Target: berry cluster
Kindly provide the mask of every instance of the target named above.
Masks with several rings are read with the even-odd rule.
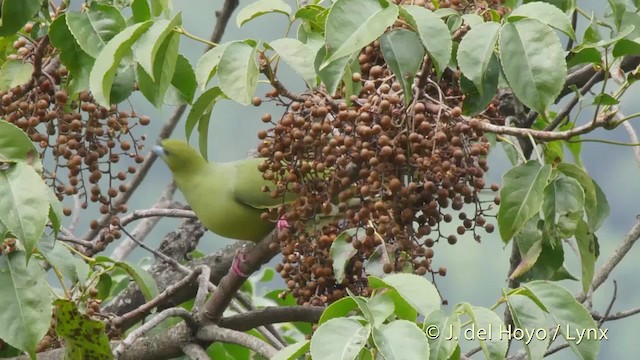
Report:
[[[446,276],[446,266],[432,267],[435,243],[445,242],[454,246],[466,234],[479,242],[483,232],[492,233],[496,227],[487,220],[491,206],[500,202],[499,196],[484,194],[499,191],[498,184],[486,184],[487,161],[490,145],[482,130],[481,121],[504,123],[493,101],[477,119],[463,120],[461,108],[464,98],[460,85],[460,72],[447,70],[439,80],[428,67],[418,77],[412,102],[406,103],[402,87],[385,63],[377,40],[363,49],[358,58],[361,72],[352,74],[352,82],[361,85],[361,92],[345,100],[345,89],[332,97],[319,90],[305,95],[303,101],[292,101],[282,117],[275,122],[270,114],[265,114],[261,120],[274,126],[259,133],[259,155],[266,158],[259,168],[265,178],[275,184],[263,190],[275,198],[283,197],[295,199],[280,208],[265,213],[264,218],[286,217],[293,227],[278,234],[283,257],[277,268],[298,303],[320,305],[334,301],[345,295],[346,288],[357,294],[368,295],[371,290],[366,282],[367,265],[377,261],[383,272],[411,272],[421,275],[429,273]],[[347,239],[356,251],[346,267],[344,280],[338,284],[334,276],[330,250],[333,243],[345,229],[355,229]],[[447,233],[443,224],[459,221],[454,233]],[[278,93],[274,91],[267,97],[278,98]],[[253,105],[259,105],[261,100],[256,98]]]

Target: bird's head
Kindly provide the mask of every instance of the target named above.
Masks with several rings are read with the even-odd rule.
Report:
[[[177,173],[194,169],[206,164],[206,162],[198,152],[189,146],[187,142],[175,139],[164,139],[160,144],[153,147],[153,152],[157,154],[168,166],[172,172]]]

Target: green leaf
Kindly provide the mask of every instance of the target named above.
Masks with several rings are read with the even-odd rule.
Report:
[[[90,89],[96,101],[102,106],[109,107],[111,103],[110,94],[118,66],[127,53],[130,53],[132,44],[152,25],[152,20],[147,22],[135,24],[125,29],[114,37],[104,48],[96,60],[90,74]]]
[[[588,216],[590,228],[593,232],[600,228],[610,213],[610,207],[608,202],[604,193],[596,182],[592,180],[593,184],[595,188],[596,196],[596,204],[593,215],[590,217]]]
[[[626,10],[626,0],[623,1],[619,0],[608,0],[609,5],[612,11],[612,14],[616,28],[616,29],[620,30],[622,23],[622,19]]]
[[[596,16],[592,13],[589,26],[585,30],[583,36],[583,40],[584,44],[595,44],[601,41],[602,37],[599,30],[599,25],[598,25]]]
[[[65,345],[65,359],[85,359],[106,360],[113,359],[105,325],[102,321],[95,320],[85,314],[79,312],[74,302],[64,299],[58,299],[54,301],[55,308],[56,328],[56,333],[64,339]]]
[[[538,20],[564,33],[571,38],[575,40],[575,35],[570,18],[557,7],[543,2],[531,2],[533,3],[524,4],[514,9],[507,19],[510,22],[517,21],[523,18],[529,18]]]
[[[236,41],[228,44],[221,57],[218,65],[219,71],[218,75],[220,88],[226,96],[233,100],[242,104],[249,104],[255,92],[259,71],[256,59],[256,50],[255,43],[251,44],[241,41]]]
[[[619,104],[619,100],[606,93],[595,95],[593,103],[595,105],[606,105],[608,106],[615,105]]]
[[[572,13],[575,9],[576,5],[576,1],[574,0],[524,0],[523,3],[526,4],[536,2],[542,2],[551,4],[557,7],[566,13]],[[513,6],[508,6],[513,9],[515,5]]]
[[[0,162],[24,162],[33,166],[39,165],[40,163],[38,152],[34,144],[26,133],[21,129],[15,125],[4,120],[0,119]]]
[[[0,257],[0,309],[0,323],[4,325],[0,327],[0,336],[5,342],[14,347],[27,352],[35,359],[36,346],[46,333],[50,326],[51,320],[51,300],[49,288],[46,281],[46,275],[37,261],[26,262],[25,254],[21,252],[15,252]]]
[[[58,241],[57,242],[50,238],[46,238],[45,240],[39,242],[36,247],[45,259],[68,280],[73,284],[78,282],[83,283],[86,281],[90,270],[89,266],[82,260],[73,254],[68,248]]]
[[[357,253],[350,241],[346,241],[354,236],[361,237],[363,232],[364,231],[360,230],[360,236],[358,236],[358,228],[352,228],[346,230],[339,234],[333,242],[330,249],[330,256],[333,261],[333,270],[336,281],[339,284],[343,282],[345,273],[345,268],[352,257]]]
[[[100,275],[98,282],[96,285],[96,289],[98,290],[97,297],[99,299],[104,300],[108,298],[111,291],[112,283],[113,283],[110,275],[105,273],[104,273]]]
[[[506,242],[509,240],[521,230],[529,219],[539,212],[543,201],[543,191],[551,174],[551,167],[548,165],[541,166],[537,161],[530,161],[522,165],[512,168],[503,175],[503,185],[500,192],[501,202],[497,217],[501,238]]]
[[[631,40],[627,39],[620,39],[614,46],[612,51],[612,55],[617,58],[618,57],[622,57],[626,55],[635,55],[640,53],[640,44],[636,41]],[[600,53],[595,49],[589,49],[591,50]]]
[[[156,58],[154,61],[152,74],[147,73],[140,63],[138,65],[138,82],[140,89],[143,94],[156,108],[160,108],[163,104],[166,93],[173,79],[176,68],[180,35],[176,33],[166,37],[163,43],[156,53]]]
[[[159,293],[157,285],[155,281],[148,272],[137,265],[125,262],[116,262],[115,266],[121,269],[127,273],[136,283],[140,289],[146,301],[148,301],[156,297]]]
[[[425,278],[418,275],[399,273],[386,276],[383,281],[398,292],[402,298],[410,304],[421,314],[425,316],[435,310],[440,309],[441,299],[438,291],[432,283]]]
[[[346,318],[334,318],[320,325],[311,339],[310,352],[312,358],[323,359],[340,359],[347,360],[356,358],[360,351],[366,344],[371,331],[371,327],[362,325],[357,320]]]
[[[508,348],[508,338],[500,332],[506,327],[500,317],[494,312],[488,309],[480,307],[473,307],[467,303],[461,303],[456,306],[454,311],[458,313],[463,313],[468,315],[471,319],[476,334],[481,330],[487,336],[476,336],[481,347],[487,359],[504,359]]]
[[[165,17],[169,17],[172,12],[172,2],[169,0],[151,0],[151,11],[154,17],[159,17],[160,15],[164,15]]]
[[[316,54],[312,48],[296,39],[286,38],[279,39],[269,42],[269,46],[276,52],[281,59],[285,61],[295,72],[301,76],[310,88],[315,87],[317,75],[313,65]]]
[[[480,95],[484,95],[484,82],[493,57],[498,36],[498,32],[500,25],[494,22],[488,22],[479,25],[469,31],[463,38],[458,46],[457,59],[461,72],[475,85]]]
[[[31,80],[33,70],[33,64],[19,60],[9,60],[4,63],[0,69],[0,91],[6,91],[10,89],[24,84]]]
[[[79,46],[69,29],[66,20],[66,14],[62,14],[49,26],[49,36],[52,45],[60,51],[60,61],[67,67],[68,73],[68,91],[71,95],[89,88],[89,75],[95,60]]]
[[[304,25],[308,25],[308,31],[315,32],[324,33],[325,26],[326,20],[329,10],[319,5],[311,4],[302,7],[298,9],[294,15],[294,20],[299,19],[303,21],[303,25],[299,28],[304,30],[305,26]]]
[[[38,11],[42,3],[42,0],[4,0],[0,5],[2,6],[0,28],[0,37],[8,36],[17,33]]]
[[[344,297],[334,302],[327,307],[323,312],[318,322],[319,325],[331,319],[345,317],[358,306],[354,298],[347,296],[349,297]]]
[[[461,16],[464,23],[466,24],[471,28],[472,28],[481,24],[484,23],[484,18],[477,14],[473,13],[469,13]]]
[[[179,13],[171,20],[160,20],[155,22],[149,27],[147,31],[142,34],[136,42],[134,48],[134,55],[140,67],[150,76],[152,81],[156,82],[156,76],[159,70],[158,66],[154,66],[155,61],[162,61],[172,57],[175,66],[175,57],[177,54],[177,48],[180,38],[179,34],[173,32],[174,28],[182,23],[181,14]],[[171,50],[167,50],[167,39],[171,39],[176,45],[170,46]],[[171,55],[167,54],[163,55],[163,51],[172,51]],[[166,71],[160,71],[160,75],[166,75]],[[170,70],[169,80],[173,74],[173,70]],[[175,46],[175,55],[173,53],[173,46]]]
[[[19,162],[7,166],[5,170],[0,170],[0,220],[16,238],[20,240],[25,248],[28,259],[35,245],[40,240],[49,214],[48,189],[38,173],[31,167],[23,163]]]
[[[355,295],[347,288],[346,290],[349,295],[354,301],[367,323],[373,325],[375,321],[372,313],[368,305],[368,299],[364,297]]]
[[[213,107],[221,98],[225,98],[220,88],[214,87],[201,94],[199,98],[194,103],[187,117],[185,129],[187,140],[189,139],[195,126],[198,125],[200,139],[207,138],[209,132],[202,132],[202,130],[207,129],[210,119]],[[207,150],[201,146],[200,150],[203,157],[207,158]],[[199,124],[205,123],[204,127]]]
[[[567,67],[570,68],[574,66],[586,63],[599,64],[602,62],[601,53],[597,49],[590,47],[580,49],[573,53],[573,56],[570,57],[567,63]],[[615,56],[615,46],[613,52]]]
[[[138,23],[146,21],[151,19],[151,10],[147,0],[133,0],[131,3],[131,7],[134,23]]]
[[[418,327],[415,323],[405,320],[397,320],[373,329],[373,340],[379,352],[385,360],[396,360],[404,359],[408,360],[415,359],[424,359],[425,355],[429,353],[429,344],[425,335]]]
[[[452,42],[451,35],[447,26],[436,14],[421,6],[401,6],[400,11],[401,15],[406,18],[407,22],[416,29],[420,40],[428,52],[429,56],[435,67],[438,77],[442,74],[450,62],[452,50]],[[406,51],[416,51],[416,49],[407,48]]]
[[[126,27],[126,21],[119,10],[113,6],[98,4],[97,2],[93,2],[88,10],[84,12],[71,11],[66,13],[66,23],[81,49],[93,58],[98,58],[102,50],[111,39],[112,39]]]
[[[359,95],[362,89],[362,81],[353,81],[353,73],[361,73],[360,63],[354,58],[352,58],[345,70],[344,76],[342,80],[344,84],[344,97],[346,101],[348,106],[351,106],[351,95]]]
[[[295,343],[288,346],[279,351],[270,360],[295,360],[309,352],[310,348],[310,340],[306,340],[299,342]]]
[[[593,233],[600,227],[610,211],[603,193],[602,195],[603,199],[601,204],[598,200],[597,191],[596,189],[597,185],[589,176],[584,169],[576,165],[567,163],[562,163],[556,168],[562,173],[577,180],[584,191],[585,197],[584,196],[585,211],[587,215],[589,226]]]
[[[368,300],[367,306],[373,317],[373,324],[374,328],[376,328],[383,324],[394,312],[395,308],[394,302],[390,292],[383,292],[374,295],[373,297]]]
[[[479,90],[472,82],[463,75],[460,79],[461,87],[465,95],[462,108],[464,114],[471,116],[478,114],[485,110],[494,97],[498,86],[500,70],[500,65],[497,57],[494,53],[489,61],[489,64],[484,75],[481,83],[483,88]]]
[[[48,199],[50,206],[48,216],[48,218],[54,231],[54,234],[57,235],[62,224],[62,220],[64,216],[62,204],[54,193],[51,187],[47,187],[48,193]]]
[[[422,63],[425,52],[418,36],[412,31],[402,29],[398,29],[384,34],[380,37],[380,48],[387,64],[395,75],[397,81],[401,84],[404,91],[405,104],[410,104],[413,95],[412,88],[415,76]],[[441,22],[437,18],[436,21]]]
[[[544,112],[550,104],[554,103],[556,98],[563,88],[567,71],[564,56],[564,51],[554,31],[540,21],[532,19],[523,19],[517,22],[504,24],[500,31],[500,57],[505,75],[515,94],[521,102],[540,113]]]
[[[320,66],[326,54],[326,47],[321,47],[316,55],[314,66],[318,75],[327,89],[327,94],[335,94],[344,76],[350,62],[355,60],[356,53],[336,60],[332,62],[327,66],[320,70]]]
[[[457,347],[460,336],[461,326],[459,318],[455,313],[447,317],[442,310],[435,310],[426,317],[423,325],[423,329],[428,339],[430,348],[429,360],[447,360],[451,358]]]
[[[596,335],[599,334],[597,325],[589,312],[578,302],[575,299],[571,293],[562,287],[554,283],[545,281],[533,281],[523,285],[524,291],[518,293],[528,297],[539,305],[543,311],[547,312],[554,320],[557,325],[552,332],[555,338],[561,334],[574,352],[581,359],[589,360],[596,359],[600,348],[600,344]],[[592,336],[586,336],[579,341],[577,341],[579,333],[594,335]]]
[[[330,9],[327,17],[325,34],[326,54],[322,64],[318,67],[322,70],[337,60],[354,53],[381,36],[387,27],[392,26],[398,15],[398,8],[395,4],[384,1],[385,5],[376,0],[337,0]]]
[[[237,26],[240,27],[249,21],[264,14],[273,13],[281,13],[287,16],[290,16],[292,9],[287,3],[281,0],[259,0],[251,3],[240,10],[237,16],[236,21]]]
[[[194,71],[188,59],[183,54],[178,54],[175,69],[171,83],[165,95],[164,102],[169,105],[174,105],[191,104],[194,97],[197,85]]]
[[[543,234],[542,230],[539,226],[540,219],[537,214],[528,221],[519,233],[515,235],[514,240],[518,246],[519,251],[521,255],[521,260],[510,276],[510,279],[518,278],[532,268],[536,263],[542,251],[542,246]]]
[[[224,51],[228,44],[221,44],[209,50],[199,59],[197,64],[195,73],[197,82],[200,87],[200,89],[204,91],[205,88],[210,79],[214,76],[217,70],[218,65]]]
[[[542,209],[545,219],[545,224],[548,229],[553,229],[558,231],[560,237],[565,238],[572,236],[575,232],[579,221],[581,221],[584,211],[585,193],[577,179],[561,174],[551,182],[550,182],[544,190],[544,201],[542,205]]]
[[[588,226],[584,221],[580,220],[578,224],[575,236],[579,250],[581,262],[582,277],[583,292],[588,293],[594,274],[595,264],[597,257],[597,245],[595,235],[589,230]]]
[[[134,90],[135,82],[135,73],[134,64],[127,61],[122,61],[124,62],[117,67],[110,92],[110,101],[115,104],[122,102],[128,98]]]
[[[524,296],[512,296],[506,297],[506,302],[511,314],[516,329],[511,329],[514,338],[521,341],[529,359],[536,360],[543,359],[544,355],[547,350],[551,337],[543,335],[542,331],[547,329],[547,323],[544,312],[533,302],[528,298]]]
[[[395,314],[398,318],[407,320],[411,321],[415,321],[418,313],[414,307],[406,300],[394,289],[388,292],[393,300],[395,309]],[[389,289],[389,285],[379,278],[370,275],[368,278],[369,285],[373,289]]]

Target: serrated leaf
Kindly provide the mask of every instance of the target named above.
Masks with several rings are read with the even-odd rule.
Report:
[[[256,88],[259,71],[256,59],[256,46],[239,40],[228,44],[221,57],[218,66],[219,72],[218,76],[220,88],[226,96],[233,100],[242,104],[249,104]]]
[[[131,51],[131,46],[141,35],[145,31],[152,25],[152,21],[149,21],[133,25],[125,29],[114,37],[104,48],[96,60],[90,74],[90,89],[96,101],[102,106],[109,107],[111,103],[110,94],[118,66],[127,53]]]
[[[25,248],[28,259],[35,245],[40,240],[48,218],[49,209],[48,194],[47,187],[37,172],[30,166],[21,162],[6,166],[5,170],[0,170],[0,220],[16,238],[20,240]]]
[[[423,328],[428,339],[430,348],[429,360],[450,360],[458,345],[458,340],[460,337],[461,326],[458,314],[455,313],[450,316],[446,316],[442,310],[436,310],[429,314],[424,321]]]
[[[384,34],[380,38],[380,48],[387,64],[404,90],[404,96],[405,104],[409,104],[413,96],[412,87],[415,76],[422,63],[425,52],[421,44],[419,37],[412,31],[402,29],[398,29]]]
[[[523,19],[514,23],[508,23],[502,26],[500,32],[500,57],[504,73],[514,93],[522,103],[542,114],[555,100],[563,88],[567,71],[564,56],[564,51],[557,36],[549,27],[537,20],[531,19]]]
[[[588,293],[594,274],[595,268],[595,264],[597,257],[597,247],[595,235],[589,230],[588,226],[584,221],[580,220],[577,227],[577,230],[575,234],[576,242],[579,249],[581,263],[583,292]]]
[[[452,47],[452,42],[451,35],[447,26],[440,18],[439,16],[421,6],[415,6],[401,6],[400,12],[417,31],[420,40],[426,49],[439,77],[448,65],[451,59]]]
[[[199,59],[197,64],[195,73],[197,82],[203,92],[205,88],[210,79],[215,75],[221,57],[225,49],[228,44],[221,44],[209,50]]]
[[[457,61],[461,71],[476,87],[480,95],[484,95],[484,82],[486,74],[490,66],[498,38],[498,32],[500,25],[494,22],[488,22],[479,25],[469,31],[460,42],[457,53]]]
[[[47,261],[68,280],[73,284],[78,282],[83,283],[87,280],[90,268],[85,262],[75,255],[65,246],[61,242],[57,242],[50,238],[47,239],[40,242],[36,246],[38,250]]]
[[[385,360],[399,360],[424,359],[425,355],[429,353],[429,344],[425,335],[418,327],[415,323],[405,320],[397,320],[373,329],[373,340],[379,352]]]
[[[206,159],[207,155],[206,140],[208,136],[208,132],[207,132],[213,107],[220,99],[225,97],[220,88],[214,87],[201,94],[199,98],[194,103],[187,117],[185,128],[187,139],[189,139],[195,126],[197,125],[199,133],[201,155]]]
[[[538,20],[564,33],[571,38],[575,40],[575,34],[569,17],[556,6],[542,2],[533,2],[531,3],[524,4],[514,9],[508,17],[507,20],[511,22],[520,20],[522,18],[529,18]]]
[[[175,69],[171,83],[165,95],[164,102],[169,105],[174,105],[191,104],[193,100],[197,86],[194,70],[189,61],[184,55],[178,53]]]
[[[583,337],[581,341],[577,341],[577,336],[578,332],[591,332],[591,334],[598,334],[598,328],[590,313],[578,302],[575,299],[571,293],[562,287],[554,283],[545,281],[533,281],[523,285],[523,288],[527,290],[520,293],[520,294],[528,297],[539,305],[546,312],[553,318],[557,325],[554,330],[556,335],[561,334],[574,352],[580,359],[589,360],[596,359],[600,348],[600,344],[596,336]]]
[[[68,71],[68,91],[71,95],[89,88],[89,75],[94,63],[95,59],[85,52],[78,44],[69,29],[66,20],[66,14],[62,14],[49,26],[49,36],[52,45],[60,51],[60,60],[66,67]]]
[[[341,359],[346,360],[355,359],[361,349],[365,346],[371,331],[371,327],[367,325],[363,326],[357,320],[346,318],[334,318],[320,325],[311,339],[310,349],[310,353],[313,358],[322,359]]]
[[[326,53],[325,58],[319,68],[324,69],[334,61],[349,55],[359,50],[382,35],[387,27],[392,25],[398,16],[398,6],[390,2],[383,6],[378,0],[337,0],[330,9],[327,18],[325,32]]]
[[[0,37],[7,36],[14,34],[17,32],[37,13],[41,6],[42,2],[41,0],[4,0],[0,5],[2,6],[0,27]]]
[[[151,19],[151,10],[147,0],[133,0],[131,3],[131,7],[134,23],[144,22]]]
[[[58,299],[54,301],[55,308],[56,328],[56,333],[64,339],[65,345],[65,359],[84,359],[107,360],[113,359],[108,337],[106,333],[106,328],[104,323],[79,312],[74,302],[64,299]]]
[[[159,293],[157,285],[155,281],[148,272],[137,265],[125,262],[116,262],[115,266],[121,269],[127,273],[136,283],[140,289],[146,301],[148,301],[156,297]]]
[[[528,220],[540,211],[543,199],[543,191],[551,174],[551,167],[548,165],[541,166],[537,161],[530,161],[522,165],[513,168],[506,172],[503,177],[503,185],[500,192],[501,202],[499,209],[497,218],[501,237],[503,241],[507,242],[522,229]]]
[[[310,340],[306,340],[294,343],[282,349],[275,354],[270,360],[293,360],[297,359],[301,356],[305,355],[310,349]]]
[[[249,21],[264,14],[273,13],[281,13],[287,16],[290,16],[292,9],[287,3],[281,0],[262,0],[258,1],[254,1],[240,10],[236,18],[236,23],[238,27],[240,27]]]
[[[314,65],[316,72],[327,89],[327,93],[332,95],[335,94],[347,70],[348,64],[355,59],[355,54],[349,55],[331,62],[329,65],[320,70],[320,66],[326,54],[326,47],[321,47],[317,53],[315,58]]]
[[[552,229],[558,233],[561,238],[568,238],[574,234],[579,221],[581,221],[584,211],[585,193],[580,184],[576,179],[564,175],[560,175],[547,185],[544,191],[544,201],[542,205],[542,210],[544,214],[546,229]]]
[[[540,220],[539,216],[536,215],[529,220],[518,234],[514,238],[514,240],[518,246],[519,251],[521,255],[521,260],[510,276],[510,279],[518,278],[532,268],[536,263],[542,251],[543,232],[538,225]]]
[[[34,144],[26,133],[21,129],[15,125],[4,120],[0,119],[0,162],[24,162],[33,166],[40,163],[38,152]]]
[[[7,60],[0,68],[0,91],[6,91],[10,89],[24,84],[31,80],[33,70],[33,64],[19,60]]]
[[[119,10],[113,6],[100,4],[93,2],[88,10],[83,12],[71,11],[66,13],[66,22],[68,27],[82,50],[93,58],[99,57],[100,53],[107,43],[112,39],[126,27],[126,21]]]
[[[143,68],[147,75],[150,75],[152,81],[156,82],[156,75],[159,71],[158,67],[154,65],[155,61],[161,61],[174,56],[163,55],[158,52],[167,51],[167,39],[172,39],[175,43],[175,52],[177,57],[177,46],[180,38],[179,34],[173,33],[173,30],[182,23],[181,14],[177,13],[172,20],[160,20],[155,22],[149,27],[147,31],[142,34],[136,42],[134,48],[134,56],[137,61],[139,66]],[[160,71],[161,75],[166,75],[165,72]],[[173,74],[172,70],[169,80]]]
[[[278,55],[283,60],[297,73],[301,76],[310,88],[315,87],[317,75],[313,65],[316,54],[312,48],[295,39],[287,38],[283,38],[269,42],[269,45]]]
[[[549,336],[540,336],[541,331],[547,329],[547,323],[544,312],[533,302],[528,298],[524,296],[517,296],[514,295],[506,297],[507,306],[508,306],[516,329],[512,329],[513,336],[517,341],[519,337],[530,360],[541,360],[547,350],[551,337]]]
[[[402,298],[410,304],[421,314],[425,316],[435,310],[440,309],[441,303],[441,299],[438,291],[432,283],[425,278],[417,275],[399,273],[386,276],[383,281],[398,292]]]
[[[406,300],[401,296],[397,290],[393,289],[388,292],[393,300],[395,305],[395,314],[398,318],[407,320],[411,321],[415,321],[418,314],[417,310]],[[373,289],[388,289],[391,287],[381,279],[374,276],[368,276],[369,285]]]
[[[138,81],[139,87],[144,96],[157,108],[160,108],[163,104],[166,93],[174,78],[174,74],[176,70],[180,34],[171,34],[165,38],[163,44],[159,47],[154,60],[153,69],[153,74],[148,74],[139,62],[138,67]]]
[[[37,261],[26,262],[25,254],[20,251],[0,256],[0,306],[0,323],[4,325],[0,327],[0,336],[5,342],[14,347],[27,352],[35,359],[35,351],[38,343],[46,333],[50,326],[51,320],[51,301],[49,289],[46,280],[46,275]]]
[[[333,270],[336,281],[339,284],[343,282],[345,274],[345,269],[350,259],[358,252],[356,250],[348,239],[358,234],[358,228],[352,228],[346,230],[339,234],[333,242],[330,249],[330,256],[333,261]],[[364,231],[360,230],[360,234]]]
[[[467,303],[462,303],[457,305],[454,311],[458,313],[463,313],[469,316],[476,332],[480,329],[485,330],[486,336],[478,336],[476,337],[483,352],[486,358],[500,360],[504,359],[508,348],[508,338],[502,335],[501,331],[505,326],[501,318],[494,312],[486,308],[472,306]]]

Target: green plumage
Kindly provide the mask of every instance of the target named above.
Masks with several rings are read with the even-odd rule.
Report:
[[[260,241],[275,227],[275,223],[262,220],[260,216],[264,209],[281,205],[284,200],[271,198],[270,194],[260,191],[264,184],[273,187],[273,183],[264,180],[257,166],[264,160],[259,158],[250,158],[234,162],[220,163],[209,163],[196,151],[185,142],[180,140],[169,139],[163,141],[155,151],[165,161],[172,172],[178,188],[201,222],[211,231],[224,237],[241,240]]]

